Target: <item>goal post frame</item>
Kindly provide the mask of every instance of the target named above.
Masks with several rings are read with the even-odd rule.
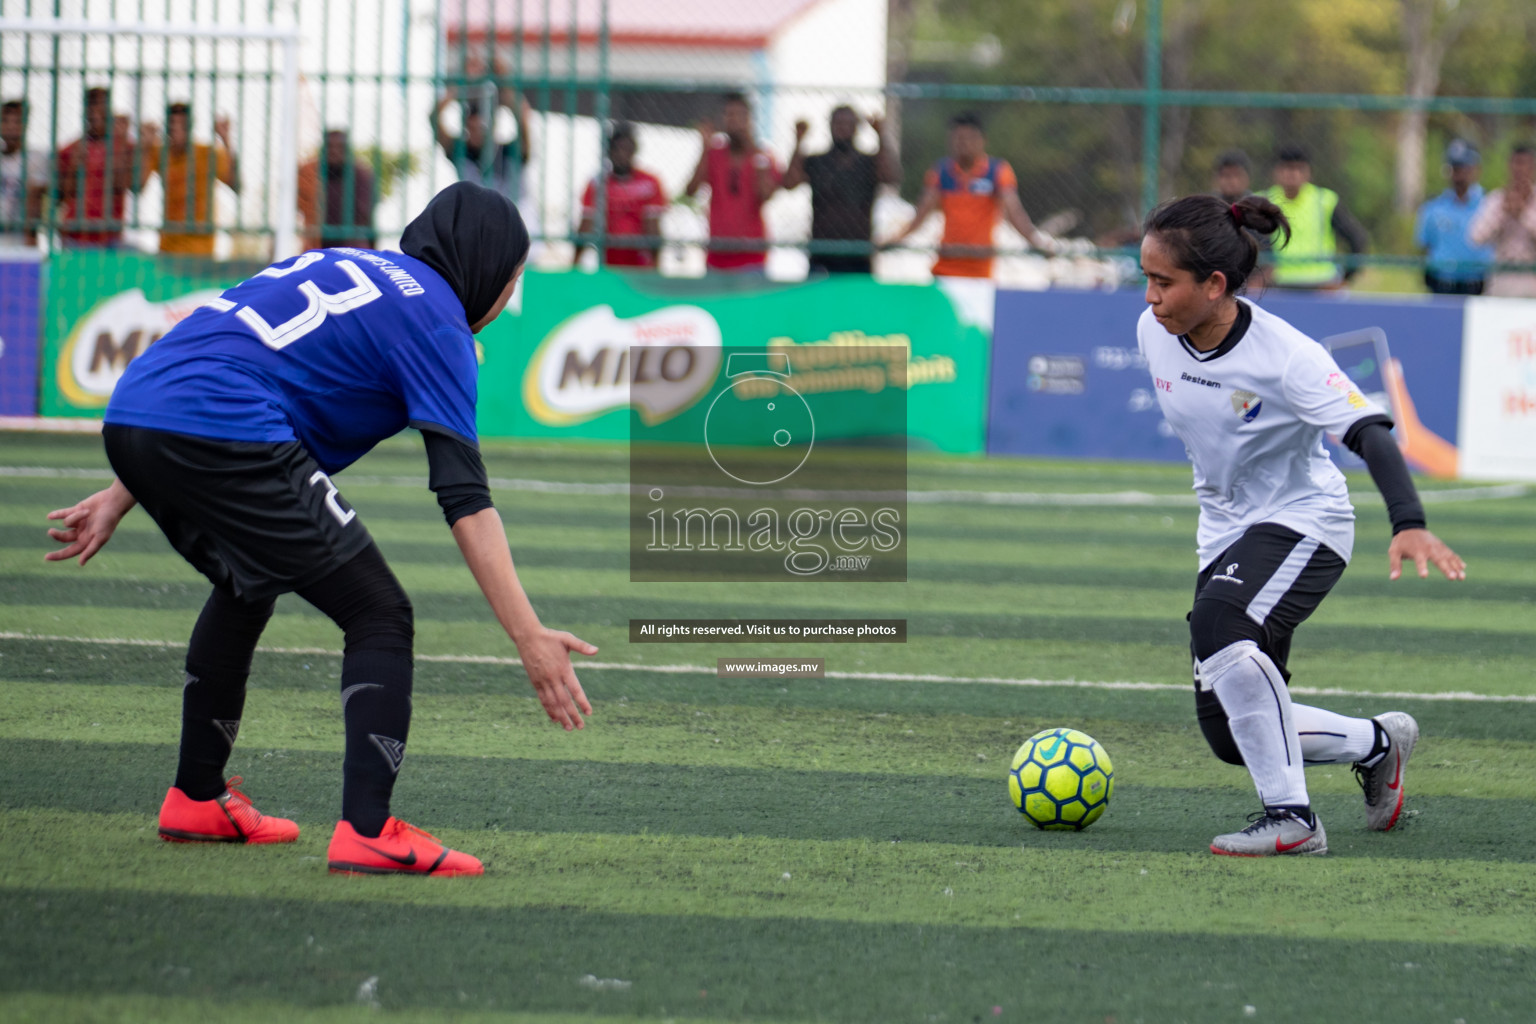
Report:
[[[297,116],[300,30],[293,25],[228,26],[157,22],[97,21],[79,19],[15,18],[0,17],[0,33],[18,33],[34,35],[127,35],[198,39],[265,40],[281,44],[283,52],[279,103],[288,116],[279,118],[277,169],[274,185],[277,208],[274,226],[273,258],[279,261],[298,252],[296,219],[297,197]]]

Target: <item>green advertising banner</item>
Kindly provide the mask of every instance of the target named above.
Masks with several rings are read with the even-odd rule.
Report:
[[[523,280],[521,314],[504,316],[480,334],[484,358],[479,385],[479,427],[483,436],[540,436],[624,439],[630,435],[632,385],[686,372],[676,388],[633,390],[649,397],[633,412],[651,426],[683,415],[711,391],[725,364],[714,367],[706,380],[693,380],[699,365],[683,350],[699,346],[787,355],[797,389],[803,393],[859,395],[894,388],[906,389],[907,434],[915,448],[968,453],[983,450],[990,339],[991,293],[952,297],[951,291],[934,285],[889,285],[853,275],[792,284],[712,278],[683,280],[617,273],[529,272]],[[851,417],[828,436],[864,436]],[[973,319],[963,315],[967,307],[980,311]],[[893,349],[905,352],[905,359],[891,359]]]
[[[133,252],[65,249],[48,258],[41,408],[43,416],[99,416],[128,363],[201,304],[260,269],[257,265],[220,263],[202,259],[162,257]]]
[[[678,366],[675,350],[698,346],[785,354],[801,391],[854,398],[893,387],[906,390],[907,434],[915,448],[976,453],[984,448],[992,296],[986,283],[958,282],[957,289],[928,285],[887,285],[854,275],[791,284],[718,278],[670,279],[605,271],[597,273],[531,271],[523,282],[521,311],[505,315],[478,335],[483,349],[478,426],[485,437],[535,436],[625,439],[630,435],[631,385]],[[48,260],[41,415],[99,417],[128,363],[200,305],[261,267],[106,250],[64,250]],[[649,426],[680,416],[713,388],[722,365],[669,401],[633,410]],[[851,413],[828,436],[865,436]],[[650,350],[629,365],[631,346]],[[839,402],[840,409],[858,410],[855,400]]]

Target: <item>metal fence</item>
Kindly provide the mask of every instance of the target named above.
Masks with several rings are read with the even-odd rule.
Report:
[[[584,216],[583,194],[604,172],[608,129],[617,121],[633,126],[636,166],[656,175],[663,199],[632,248],[656,251],[664,275],[701,275],[708,243],[721,250],[767,250],[770,277],[800,277],[810,256],[874,254],[876,275],[893,280],[925,279],[940,226],[937,218],[895,250],[878,249],[910,220],[928,172],[944,154],[947,123],[959,110],[974,110],[986,126],[988,151],[1011,162],[1025,208],[1064,244],[1053,258],[1033,253],[1006,224],[995,232],[997,279],[1020,285],[1111,284],[1135,272],[1128,257],[1143,213],[1161,197],[1210,189],[1215,158],[1237,148],[1250,155],[1254,188],[1267,186],[1270,157],[1283,142],[1308,148],[1318,182],[1335,188],[1372,234],[1369,252],[1344,264],[1419,266],[1406,215],[1394,202],[1395,128],[1405,112],[1425,111],[1423,186],[1438,189],[1440,148],[1453,136],[1479,140],[1491,178],[1498,180],[1507,149],[1536,118],[1536,99],[1225,93],[1162,88],[1161,3],[1146,4],[1138,86],[1131,88],[1064,88],[990,81],[1007,75],[969,53],[922,53],[887,23],[893,0],[353,0],[0,0],[0,100],[22,100],[25,187],[0,212],[5,243],[44,248],[110,244],[201,259],[262,261],[310,245],[360,242],[387,246],[436,190],[462,176],[508,190],[526,214],[542,265],[571,265],[584,242],[606,249],[617,231],[608,188],[594,188]],[[778,190],[763,206],[766,240],[709,237],[710,188],[688,189],[706,141],[700,122],[721,130],[725,96],[743,94],[753,137],[779,173],[791,162],[802,121],[806,153],[828,149],[830,114],[844,104],[860,116],[854,145],[871,154],[881,141],[865,118],[880,121],[896,181],[878,190],[870,239],[813,242],[809,189]]]

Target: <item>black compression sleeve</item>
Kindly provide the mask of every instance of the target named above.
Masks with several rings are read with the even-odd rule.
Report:
[[[460,436],[434,424],[426,423],[411,423],[421,431],[425,443],[429,467],[429,487],[436,493],[439,504],[450,527],[461,518],[493,506],[486,472],[477,447]]]
[[[1345,434],[1344,443],[1367,463],[1368,469],[1386,504],[1394,535],[1406,529],[1425,528],[1426,522],[1423,507],[1397,444],[1391,433],[1391,421],[1383,416],[1369,416],[1353,424]]]

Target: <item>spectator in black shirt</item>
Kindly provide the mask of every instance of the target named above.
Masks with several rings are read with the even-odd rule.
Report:
[[[886,146],[880,117],[866,118],[878,137],[878,151],[872,155],[858,151],[853,144],[859,125],[859,116],[847,105],[836,107],[830,115],[832,147],[824,153],[806,156],[801,147],[810,126],[804,121],[796,122],[796,146],[782,184],[786,190],[805,182],[810,183],[813,214],[811,236],[813,241],[869,242],[872,236],[872,209],[878,185],[897,183],[900,174]],[[811,273],[871,273],[871,260],[869,254],[813,252],[810,256]]]
[[[1246,153],[1239,149],[1234,149],[1225,152],[1219,156],[1213,168],[1214,180],[1214,194],[1229,204],[1235,204],[1252,193],[1251,184],[1251,163]],[[1262,246],[1267,239],[1266,235],[1260,239]]]

